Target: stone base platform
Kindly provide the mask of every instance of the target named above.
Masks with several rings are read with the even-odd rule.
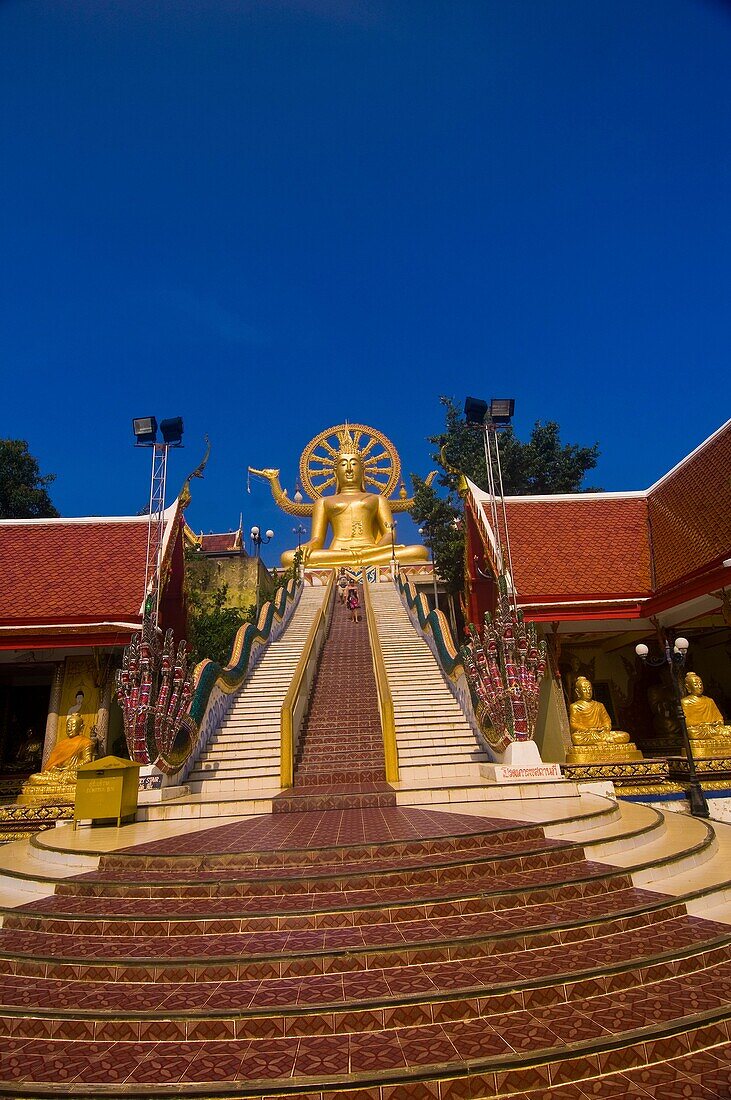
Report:
[[[642,752],[631,742],[624,745],[613,746],[608,744],[597,746],[590,745],[578,747],[574,747],[572,751],[567,752],[566,763],[572,765],[592,765],[596,763],[629,763],[642,761],[644,758]]]
[[[614,785],[618,795],[638,795],[645,794],[649,797],[665,792],[676,791],[682,789],[676,785],[672,787],[668,761],[659,759],[645,759],[619,762],[608,759],[594,763],[566,763],[563,769],[566,778],[579,783],[611,781]]]
[[[54,828],[57,822],[73,819],[73,804],[62,804],[23,806],[12,803],[0,805],[0,844],[29,837],[39,832]]]
[[[712,757],[698,757],[694,755],[695,768],[704,790],[717,790],[731,789],[731,755]],[[688,763],[685,758],[675,756],[668,760],[670,779],[680,786],[686,790],[689,771]]]

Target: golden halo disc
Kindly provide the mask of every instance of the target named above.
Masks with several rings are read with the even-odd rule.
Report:
[[[379,431],[368,426],[359,424],[340,424],[332,427],[320,433],[309,442],[302,454],[299,467],[301,485],[312,499],[319,497],[329,490],[336,491],[335,465],[339,452],[348,450],[342,443],[347,432],[353,442],[353,449],[363,457],[365,488],[373,487],[379,495],[389,497],[399,483],[401,468],[399,455],[391,441]]]

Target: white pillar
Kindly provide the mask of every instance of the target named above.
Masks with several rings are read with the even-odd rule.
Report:
[[[114,673],[108,673],[101,689],[99,706],[96,725],[97,733],[97,756],[104,756],[108,753],[107,741],[108,737],[109,717],[111,702]]]
[[[52,680],[44,741],[42,761],[42,768],[46,763],[49,755],[55,745],[57,737],[59,716],[64,669],[64,660],[56,663]]]

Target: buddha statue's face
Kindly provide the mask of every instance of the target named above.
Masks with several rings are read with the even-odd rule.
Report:
[[[685,676],[685,685],[686,691],[690,694],[699,696],[703,694],[703,684],[701,679],[697,674],[690,672]]]
[[[587,701],[592,699],[593,692],[591,682],[586,678],[581,676],[576,679],[574,694],[577,700],[585,700]]]
[[[81,715],[77,713],[72,715],[68,718],[66,726],[67,736],[72,737],[78,736],[83,731],[83,719]]]
[[[345,452],[338,455],[335,465],[336,482],[338,491],[350,488],[363,488],[364,469],[362,457],[358,454]]]

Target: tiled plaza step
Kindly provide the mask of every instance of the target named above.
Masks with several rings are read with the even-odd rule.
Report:
[[[702,1088],[701,1079],[721,1081],[718,1056],[727,1049],[731,993],[731,927],[687,917],[681,900],[630,885],[642,868],[687,862],[713,846],[700,822],[679,830],[663,815],[640,806],[624,809],[592,800],[592,820],[554,825],[549,839],[539,826],[413,809],[290,815],[240,822],[103,857],[101,869],[60,883],[57,894],[10,914],[0,937],[0,1079],[12,1096],[276,1096],[297,1090],[333,1100],[346,1084],[371,1096],[458,1100],[528,1095],[576,1100],[585,1095],[637,1095],[640,1081],[670,1100],[674,1084]],[[46,833],[33,844],[36,860],[61,856]],[[237,875],[248,889],[242,897],[225,896]],[[622,868],[594,862],[596,854],[626,859]],[[516,878],[541,872],[541,882],[516,885]],[[582,1083],[579,1092],[557,1091],[569,1079]],[[489,869],[497,890],[484,891],[484,872]],[[317,888],[343,886],[336,895]],[[671,1079],[661,1072],[674,1060]],[[427,902],[424,892],[445,894]]]
[[[351,1068],[354,1056],[360,1079],[371,1070],[378,1085],[413,1080],[468,1080],[478,1071],[489,1076],[493,1095],[504,1095],[535,1080],[560,1080],[569,1055],[579,1078],[596,1075],[592,1069],[647,1065],[678,1051],[671,1042],[680,1033],[682,1054],[727,1042],[728,1007],[721,1002],[730,984],[728,963],[708,954],[719,999],[702,968],[664,979],[647,968],[645,984],[605,985],[613,977],[576,983],[568,1000],[565,985],[524,986],[525,992],[516,995],[514,982],[502,984],[493,981],[483,995],[457,1004],[435,998],[380,1010],[377,1006],[333,1015],[281,1014],[279,995],[254,1014],[240,1009],[241,982],[218,982],[215,987],[221,997],[216,1015],[210,1012],[211,989],[189,981],[175,992],[168,986],[167,1011],[155,1015],[155,1043],[167,1043],[180,1054],[184,1043],[195,1040],[199,1073],[190,1075],[199,1082],[229,1080],[245,1087],[255,1068],[258,1091],[274,1095],[280,1087],[282,1058],[289,1062],[287,1077],[303,1088],[337,1086],[332,1060],[345,1041]],[[6,1008],[1,1025],[10,1031],[10,1040],[0,1040],[5,1074],[16,1068],[11,1043],[25,1040],[25,1074],[36,1084],[48,1081],[40,1055],[68,1059],[81,1043],[139,1042],[137,1082],[150,1088],[153,1065],[143,1042],[150,1033],[149,1013],[127,1011],[134,988],[120,982],[117,997],[106,998],[106,1012],[25,1010],[16,1016]],[[327,1057],[314,1076],[298,1061],[303,1042],[307,1050],[312,1028],[308,1020],[319,1020],[320,1051]],[[224,1062],[236,1052],[235,1067],[212,1075],[206,1041]],[[357,978],[339,975],[339,988],[358,992]],[[146,1007],[159,1003],[159,989],[154,982],[144,1000]],[[360,1060],[369,1043],[376,1060]],[[94,986],[87,983],[87,1005],[94,997]],[[40,1036],[53,1031],[53,1048]],[[377,988],[377,975],[368,976],[371,989]],[[647,1043],[655,1044],[648,1058]],[[327,977],[333,987],[338,976]],[[576,1060],[584,1054],[587,1066]],[[80,1089],[89,1087],[88,1076]]]
[[[310,1095],[314,1089],[320,1100],[342,1100],[347,1081],[357,1085],[357,1096],[391,1096],[456,1097],[518,1097],[533,1100],[572,1100],[585,1096],[690,1097],[694,1100],[725,1100],[730,1079],[728,1034],[713,1012],[682,1017],[672,1039],[666,1039],[667,1029],[661,1025],[635,1029],[629,1042],[604,1037],[567,1044],[565,1028],[551,1029],[549,1012],[517,1020],[522,1035],[544,1027],[543,1047],[521,1054],[481,1022],[471,1031],[453,1028],[435,1026],[429,1031],[415,1034],[405,1050],[398,1041],[387,1043],[376,1031],[364,1040],[344,1036],[342,1042],[324,1050],[321,1036],[257,1041],[247,1039],[170,1041],[152,1042],[93,1043],[94,1069],[86,1072],[87,1085],[59,1083],[50,1066],[72,1064],[79,1043],[47,1040],[3,1040],[0,1047],[9,1080],[15,1081],[15,1098],[67,1095],[142,1096],[182,1095],[191,1096],[211,1095],[213,1082],[216,1097],[291,1096],[293,1088]],[[592,1083],[602,1078],[602,1091],[578,1092],[572,1082]],[[458,1077],[447,1057],[458,1058],[464,1068]],[[96,1081],[112,1082],[103,1092],[92,1091]]]
[[[291,954],[296,953],[298,977],[367,972],[376,989],[375,971],[385,980],[396,976],[428,992],[430,979],[444,985],[449,976],[449,989],[471,982],[520,980],[524,987],[549,976],[554,985],[593,976],[598,965],[613,972],[661,964],[681,956],[698,958],[710,950],[719,951],[731,968],[731,931],[728,926],[689,920],[679,905],[667,910],[654,912],[655,922],[636,921],[628,928],[625,920],[581,926],[566,934],[566,942],[545,928],[517,935],[514,929],[488,937],[466,934],[467,920],[426,924],[421,930],[394,925],[308,931],[202,933],[153,936],[154,926],[147,926],[145,935],[82,928],[84,943],[80,952],[79,934],[58,932],[52,919],[43,923],[40,930],[7,922],[2,948],[0,974],[7,973],[7,963],[12,959],[16,976],[24,972],[24,959],[53,958],[52,974],[60,978],[67,967],[83,963],[89,974],[100,967],[122,965],[126,970],[153,965],[168,969],[195,960],[205,979],[205,963],[236,965],[238,978],[258,977],[265,981],[289,977],[292,973]]]
[[[278,814],[295,812],[300,813],[323,811],[361,810],[394,807],[397,799],[391,787],[384,782],[355,782],[348,776],[347,780],[340,783],[309,783],[305,785],[292,787],[278,795],[273,803],[272,812]]]
[[[318,1029],[321,1034],[359,1034],[377,1029],[387,1038],[418,1025],[478,1022],[490,1028],[490,1019],[498,1015],[507,1035],[535,1017],[549,1019],[551,1008],[577,1038],[588,1030],[584,1014],[601,1025],[594,1034],[603,1034],[607,1024],[623,1016],[625,1029],[634,1022],[645,1023],[677,1016],[679,1009],[713,1012],[731,987],[731,951],[726,947],[686,955],[674,962],[660,961],[643,968],[642,974],[618,967],[604,977],[577,977],[560,987],[533,980],[523,984],[523,998],[498,980],[488,991],[476,987],[471,995],[407,997],[373,975],[371,993],[382,992],[380,1007],[359,1007],[341,994],[351,977],[331,974],[326,978],[332,991],[338,984],[341,997],[325,1007],[308,998],[288,1002],[276,991],[276,980],[265,984],[273,987],[250,1003],[243,996],[254,983],[242,977],[238,989],[233,981],[189,983],[187,999],[182,981],[158,988],[121,982],[117,985],[76,980],[64,984],[63,1004],[53,1004],[54,979],[38,978],[30,1002],[20,976],[0,979],[0,1035],[30,1038],[53,1031],[54,1039],[73,1038],[82,1019],[96,1041],[112,1040],[122,1023],[138,1036],[153,1010],[168,1035],[184,1040],[194,1029],[203,1032],[206,1021],[220,1038],[237,1036],[253,1038],[306,1035],[313,1033],[313,1022],[326,1010],[328,1015]],[[103,1019],[96,1022],[89,1003],[98,998],[108,1003]],[[285,979],[287,987],[308,988],[301,980]],[[713,995],[711,978],[715,976],[720,994]],[[519,1049],[529,1049],[533,1044],[524,1038]]]

